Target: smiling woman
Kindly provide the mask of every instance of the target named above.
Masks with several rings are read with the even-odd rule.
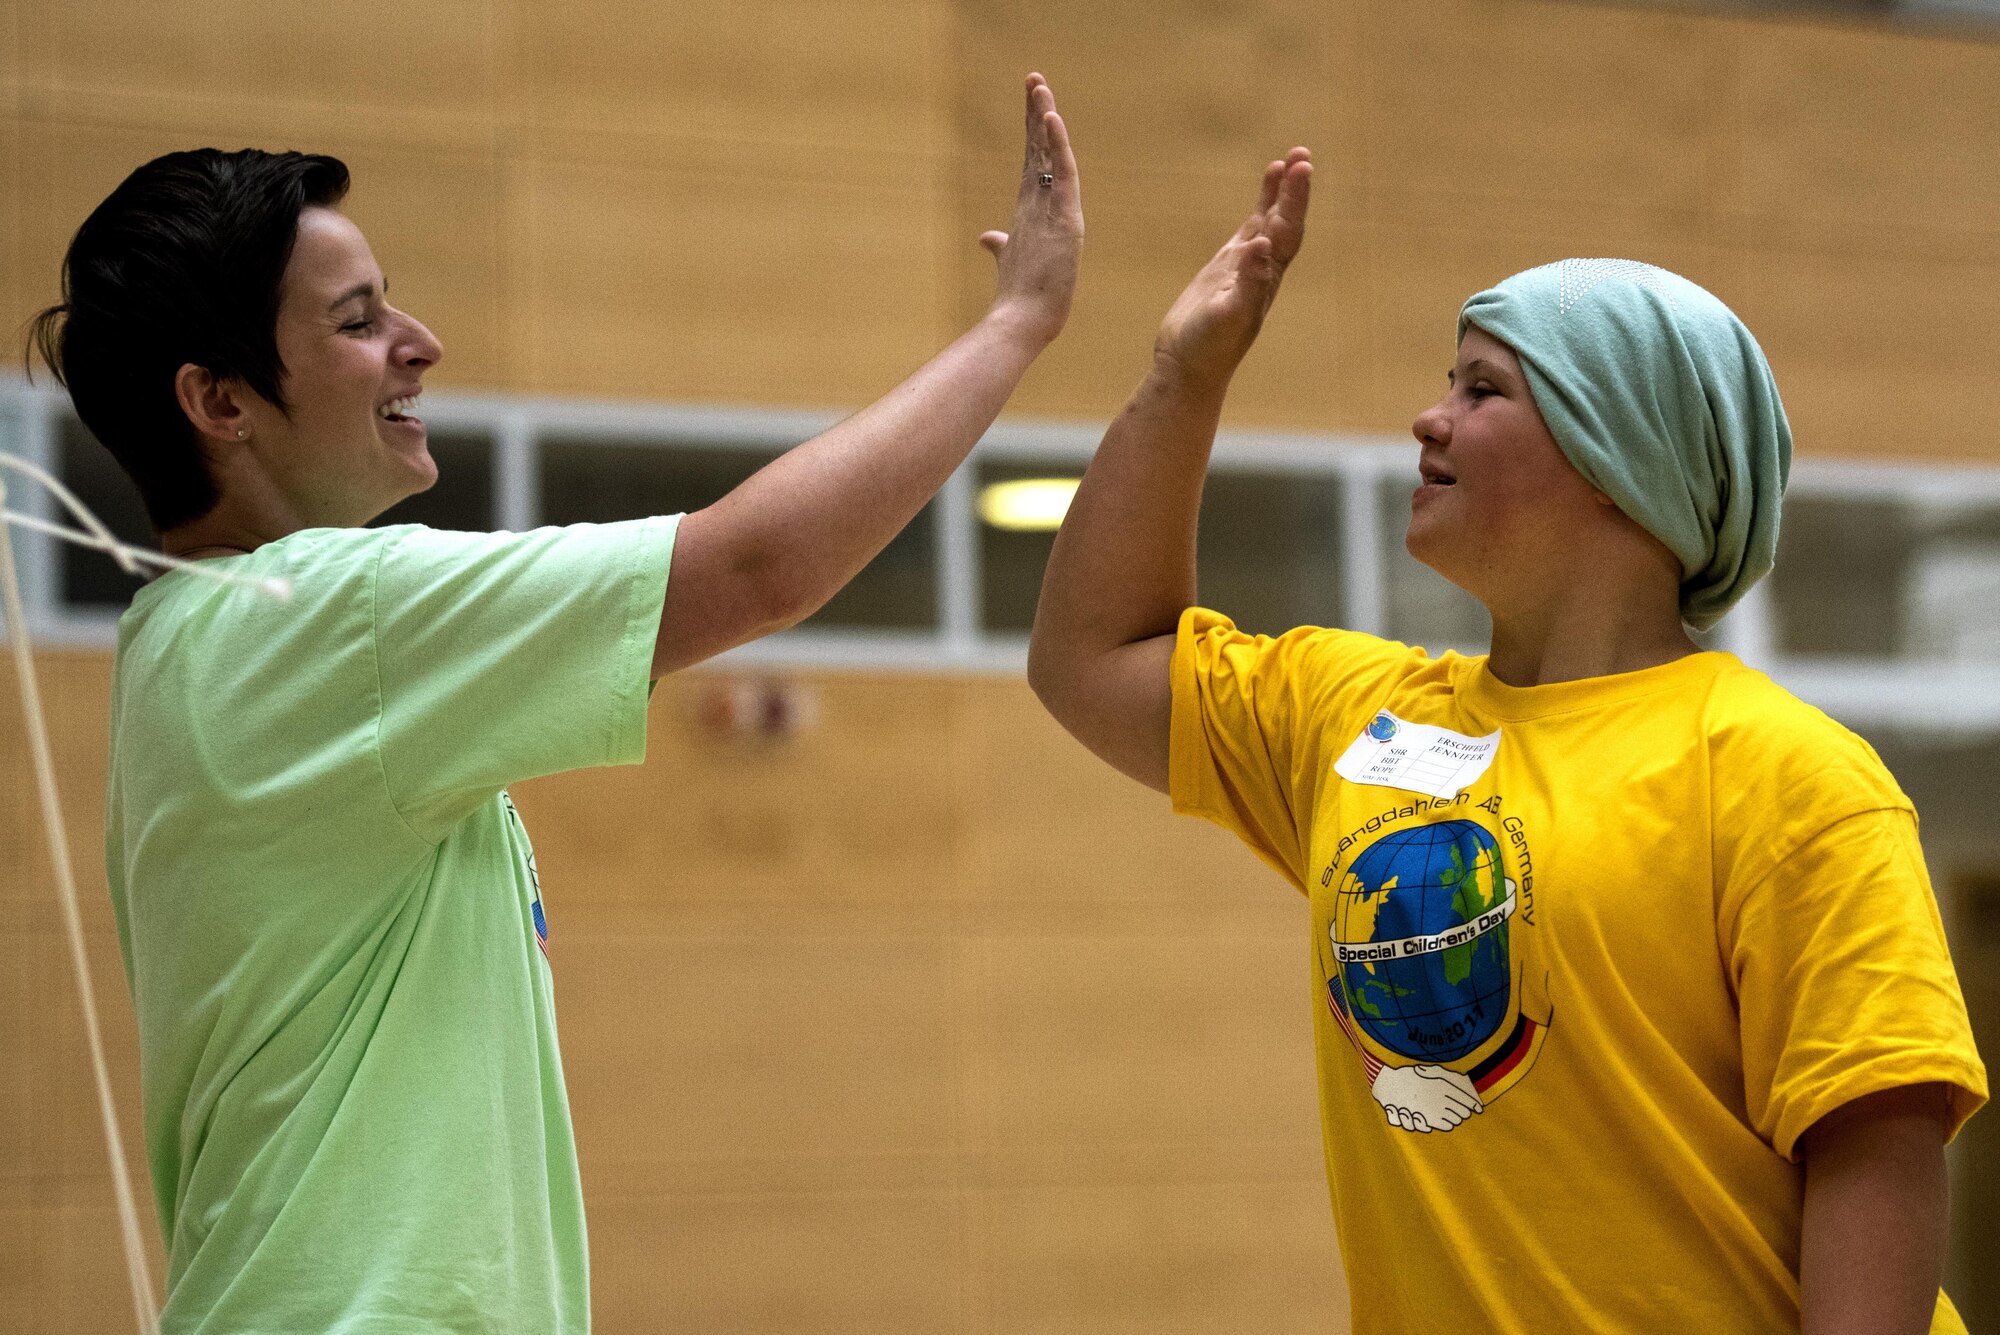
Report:
[[[143,165],[88,218],[69,251],[62,304],[39,317],[35,339],[91,429],[136,479],[167,550],[202,560],[145,585],[120,620],[106,814],[107,876],[138,1015],[147,1148],[169,1264],[163,1327],[173,1331],[388,1329],[587,1331],[589,1290],[580,1178],[556,1033],[540,873],[507,785],[533,777],[643,759],[652,680],[811,615],[871,561],[956,470],[1067,317],[1083,231],[1077,166],[1047,81],[1031,74],[1022,90],[1024,155],[1011,228],[978,238],[996,263],[996,296],[981,319],[883,399],[779,457],[692,513],[494,533],[361,526],[437,479],[418,395],[443,349],[427,328],[395,307],[367,239],[339,211],[347,171],[330,157],[202,150]],[[283,607],[242,596],[242,581],[286,581]]]
[[[178,369],[174,384],[178,404],[201,441],[203,457],[220,493],[216,507],[197,519],[163,534],[164,549],[182,555],[245,552],[300,528],[357,526],[438,480],[423,421],[415,415],[423,374],[443,356],[443,347],[423,324],[388,303],[388,285],[359,227],[331,207],[308,206],[299,215],[293,248],[280,284],[273,338],[284,373],[282,400],[273,400],[191,361]]]
[[[36,316],[31,333],[37,351],[69,390],[86,425],[135,481],[156,529],[164,533],[211,511],[220,493],[204,465],[199,437],[177,401],[183,368],[199,365],[215,380],[232,379],[282,413],[287,404],[274,319],[303,210],[333,208],[349,190],[349,171],[339,160],[321,155],[203,150],[165,155],[128,177],[80,226],[64,262],[63,301]]]
[[[1631,260],[1569,259],[1519,274],[1463,304],[1448,394],[1418,415],[1407,550],[1479,600],[1492,620],[1492,653],[1471,658],[1316,625],[1256,636],[1196,602],[1195,535],[1209,453],[1227,390],[1301,244],[1312,168],[1302,148],[1266,168],[1259,205],[1166,314],[1150,374],[1106,434],[1056,538],[1036,617],[1029,680],[1056,719],[1113,766],[1236,834],[1308,899],[1324,1146],[1358,1335],[1462,1326],[1495,1331],[1964,1331],[1939,1286],[1945,1221],[1943,1147],[1988,1091],[1917,844],[1915,811],[1868,745],[1727,654],[1700,652],[1689,631],[1707,628],[1771,568],[1791,438],[1763,352],[1726,305],[1685,278]]]

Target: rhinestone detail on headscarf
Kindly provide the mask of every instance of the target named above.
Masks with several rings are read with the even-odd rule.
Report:
[[[1559,292],[1559,313],[1564,314],[1603,282],[1621,279],[1660,293],[1678,310],[1671,287],[1664,280],[1673,276],[1657,266],[1631,260],[1603,258],[1570,258],[1558,262]]]

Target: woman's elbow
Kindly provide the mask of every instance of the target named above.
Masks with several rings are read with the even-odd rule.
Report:
[[[1038,623],[1030,638],[1027,665],[1027,679],[1031,689],[1046,709],[1059,720],[1062,716],[1060,705],[1073,668],[1062,651],[1063,647],[1056,636],[1049,633]]]

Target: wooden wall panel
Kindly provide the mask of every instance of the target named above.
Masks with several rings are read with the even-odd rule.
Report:
[[[1323,1183],[1291,1178],[1275,1181],[1215,1181],[1189,1159],[1156,1180],[1105,1184],[1035,1183],[992,1193],[983,1199],[979,1242],[991,1259],[986,1302],[994,1330],[1052,1335],[1187,1335],[1228,1330],[1314,1335],[1347,1328],[1348,1306],[1344,1283],[1328,1260],[1323,1239],[1327,1200]]]
[[[1746,24],[1740,42],[1743,118],[1737,191],[1721,231],[1739,277],[1731,295],[1772,356],[1802,451],[1877,456],[1907,454],[1992,460],[2000,456],[1990,421],[1967,397],[1982,372],[1981,351],[2000,336],[1992,295],[2000,286],[2000,174],[1974,166],[2000,155],[2000,45],[1915,36],[1884,43],[1865,31],[1836,29],[1793,31]]]
[[[56,1085],[52,1068],[57,1056],[51,1038],[37,1026],[49,988],[47,934],[36,932],[11,950],[8,966],[0,973],[0,1043],[8,1059],[0,1062],[0,1243],[13,1263],[0,1269],[0,1328],[25,1331],[40,1328],[52,1286],[44,1244],[50,1200],[39,1171],[42,1124],[36,1120],[38,1105]],[[27,877],[26,859],[12,855],[21,846],[10,834],[0,843],[20,870],[10,869],[8,891],[18,893]]]
[[[785,913],[874,906],[905,912],[949,903],[961,890],[938,869],[950,864],[972,814],[957,795],[962,693],[952,682],[858,678],[838,682],[840,706],[779,748],[713,739],[695,729],[692,719],[711,678],[671,681],[658,688],[649,726],[649,759],[644,766],[582,772],[563,779],[575,798],[537,840],[538,856],[553,879],[551,909],[570,898],[594,910],[644,910],[696,928],[755,934],[780,923]],[[518,795],[524,811],[536,815],[541,789],[530,784]]]
[[[24,205],[20,167],[20,119],[9,114],[0,120],[0,314],[6,318],[6,327],[11,333],[32,313],[21,291],[21,235]],[[3,348],[8,366],[19,366],[17,346],[11,338]],[[12,108],[13,90],[0,85],[0,107]]]
[[[527,387],[549,391],[786,404],[860,404],[888,389],[941,345],[944,276],[934,219],[943,201],[932,180],[931,158],[905,153],[856,154],[830,148],[764,153],[677,139],[599,136],[590,150],[543,141],[549,153],[520,164],[523,292],[515,334]]]
[[[229,0],[181,0],[165,5],[141,0],[15,0],[21,6],[21,57],[37,85],[153,94],[174,101],[223,99],[270,106],[309,101],[338,105],[371,104],[417,115],[451,114],[488,104],[496,80],[488,0],[441,0],[416,6],[388,0],[352,0],[337,6],[233,3]]]
[[[60,268],[69,242],[84,218],[139,162],[186,145],[175,132],[157,127],[111,128],[54,123],[38,117],[17,123],[20,155],[18,170],[20,217],[17,245],[20,280],[11,325],[60,299]]]
[[[8,1187],[0,1187],[0,1244],[13,1261],[0,1276],[0,1322],[6,1329],[22,1331],[51,1328],[46,1316],[48,1287],[42,1255],[49,1214],[28,1196],[18,1196]]]
[[[1011,410],[1041,416],[1101,418],[1116,410],[1148,367],[1153,332],[1177,292],[1254,205],[1261,166],[1296,143],[1334,138],[1333,15],[1328,6],[1277,0],[1213,9],[1183,8],[1165,22],[1156,7],[1117,0],[1086,6],[966,5],[959,33],[962,229],[976,231],[1010,208],[1020,157],[1018,119],[983,91],[1025,69],[1042,69],[1056,88],[1082,164],[1088,237],[1078,303],[1061,341],[1029,374]],[[1232,403],[1231,421],[1316,430],[1339,423],[1349,350],[1338,341],[1340,266],[1323,263],[1295,270],[1285,313],[1274,320]],[[974,319],[992,295],[991,265],[971,263],[961,291],[960,319]]]
[[[1903,251],[1920,254],[1952,241],[1981,244],[1988,255],[2000,244],[2000,172],[1975,169],[2000,157],[2000,43],[1908,35],[1889,41],[1868,30],[1747,24],[1726,30],[1735,40],[1742,114],[1736,207],[1765,225],[1785,230],[1808,228],[1840,250]]]
[[[1164,305],[1239,215],[1221,183],[1296,139],[1313,143],[1322,164],[1308,249],[1231,398],[1233,423],[1401,434],[1429,394],[1458,303],[1474,289],[1520,267],[1570,255],[1629,255],[1679,268],[1743,308],[1771,354],[1800,430],[1801,452],[1976,458],[2000,455],[1968,399],[1961,363],[1988,323],[1917,314],[1923,293],[1950,285],[1980,291],[2000,242],[1990,164],[2000,119],[1993,43],[1810,22],[1747,22],[1588,4],[1420,2],[1369,5],[1288,28],[1295,38],[1281,53],[1257,46],[1257,36],[1293,20],[1282,3],[1231,13],[1248,56],[1202,61],[1199,36],[1099,29],[1097,16],[996,9],[966,22],[963,60],[975,71],[1039,50],[1099,51],[1110,70],[1081,72],[1090,92],[1066,97],[1084,156],[1092,238],[1085,299],[1056,353],[1032,373],[1015,403],[1026,412],[1103,418],[1124,399]],[[1821,324],[1871,334],[1874,297],[1912,314],[1835,372],[1823,366]],[[1820,283],[1820,253],[1851,258],[1846,283]],[[995,171],[960,172],[970,197],[990,197]],[[999,126],[973,123],[967,149],[998,148]],[[975,280],[963,288],[968,313],[987,290]],[[1227,82],[1226,114],[1205,115]]]
[[[2000,342],[2000,253],[1985,261],[1947,260],[1908,254],[1837,253],[1738,246],[1734,254],[1736,303],[1771,357],[1801,453],[2000,460],[1993,419],[1967,402],[1968,389],[1989,371],[1989,350]]]
[[[131,1313],[113,1191],[69,949],[57,904],[18,699],[11,683],[0,702],[0,848],[5,850],[0,907],[11,929],[6,969],[0,971],[0,1146],[0,1235],[22,1228],[32,1235],[31,1245],[12,1253],[18,1270],[0,1290],[0,1316],[19,1312],[23,1320],[4,1329],[86,1332],[127,1328]],[[102,654],[60,653],[40,656],[38,664],[83,914],[97,1004],[144,1228],[149,1235],[155,1283],[164,1272],[147,1178],[139,1113],[136,1027],[104,886],[102,847],[104,766],[110,661]]]
[[[1370,221],[1489,227],[1497,231],[1587,226],[1636,217],[1691,231],[1714,201],[1712,153],[1729,52],[1712,23],[1673,14],[1599,6],[1554,7],[1534,0],[1420,0],[1404,5],[1369,6],[1359,123],[1343,127],[1363,144],[1359,193]]]
[[[581,0],[561,6],[505,0],[494,6],[507,30],[507,101],[537,127],[559,129],[574,143],[587,145],[605,135],[645,133],[717,139],[734,145],[747,160],[765,143],[838,144],[846,151],[841,166],[860,180],[875,180],[883,157],[936,151],[950,128],[940,82],[950,77],[950,64],[940,59],[952,11],[927,0],[856,0],[832,6],[811,0],[778,0],[749,9],[731,0],[683,0],[666,6],[642,0]]]
[[[1059,343],[1031,369],[1010,405],[1010,413],[1059,418],[1109,418],[1147,372],[1157,325],[1183,286],[1245,218],[1255,204],[1262,166],[1289,146],[1281,142],[1275,150],[1248,146],[1232,170],[1176,170],[1162,164],[1143,171],[1085,168],[1086,259],[1076,307]],[[1288,276],[1284,301],[1274,310],[1256,352],[1240,371],[1227,413],[1229,424],[1314,431],[1352,425],[1351,405],[1367,354],[1351,318],[1353,293],[1362,278],[1348,242],[1353,230],[1334,219],[1317,219],[1309,232],[1308,250]],[[994,154],[968,160],[959,177],[986,205],[983,216],[991,226],[1018,177],[1018,156]],[[963,286],[962,321],[975,319],[993,294],[990,262]]]
[[[960,1016],[967,1121],[978,1143],[998,1149],[1092,1146],[1109,1155],[1125,1144],[1194,1147],[1229,1143],[1258,1119],[1251,1112],[1290,1106],[1298,1115],[1286,1129],[1306,1131],[1314,1109],[1306,931],[1271,937],[1166,935],[1163,909],[1124,933],[1075,931],[969,938],[966,993]],[[1285,893],[1272,877],[1251,874],[1246,885],[1212,887],[1212,893]],[[1310,1140],[1297,1146],[1310,1159]]]
[[[102,886],[105,752],[108,740],[109,656],[93,653],[61,653],[40,658],[40,686],[51,729],[51,743],[63,810],[70,831],[69,854],[81,887]],[[35,778],[30,765],[18,696],[11,679],[0,701],[0,835],[9,854],[0,873],[0,908],[15,925],[38,931],[58,931],[63,927],[47,885],[50,872]],[[81,909],[86,932],[112,933],[116,926],[104,896],[83,891]]]
[[[594,1129],[592,1161],[606,1183],[660,1164],[669,1184],[683,1161],[724,1159],[839,1160],[949,1153],[954,1140],[952,960],[949,939],[940,934],[883,936],[811,913],[792,916],[781,929],[746,937],[635,931],[626,915],[590,915],[589,931],[570,930],[563,959],[589,975],[587,984],[562,978],[564,1031],[585,1034],[587,1054],[575,1078],[577,1118]]]
[[[836,1193],[721,1191],[660,1197],[620,1197],[591,1209],[595,1329],[611,1332],[738,1331],[772,1335],[816,1335],[829,1331],[865,1331],[896,1335],[930,1335],[943,1330],[981,1330],[962,1315],[958,1201],[949,1190],[916,1191],[865,1187]]]
[[[1301,128],[1329,122],[1334,90],[1329,76],[1331,7],[1304,0],[1254,0],[1218,6],[1183,5],[1167,12],[1142,0],[1096,0],[1088,5],[1048,6],[986,2],[957,6],[961,141],[967,151],[1019,156],[1019,117],[1009,105],[986,98],[985,88],[1040,69],[1055,87],[1081,153],[1100,170],[1236,173],[1297,143]]]
[[[20,78],[19,37],[21,0],[0,0],[0,86],[6,87],[9,96],[7,105],[11,111],[11,95]]]
[[[1216,896],[1215,887],[1241,871],[1241,849],[1227,833],[1193,821],[1161,822],[1159,796],[1134,783],[1107,783],[1104,765],[1073,742],[1040,708],[1026,708],[1025,691],[1016,683],[991,682],[955,692],[964,720],[954,758],[964,813],[965,908],[1003,932],[1047,931],[1051,912],[1069,912],[1080,925],[1103,921],[1124,927],[1135,909],[1171,911],[1162,923],[1190,922],[1182,914],[1197,906],[1240,917],[1246,931],[1279,931],[1290,906],[1284,898]],[[1106,831],[1150,831],[1149,839],[1105,838]],[[1094,816],[1088,823],[1074,820],[1075,813],[1088,809]]]

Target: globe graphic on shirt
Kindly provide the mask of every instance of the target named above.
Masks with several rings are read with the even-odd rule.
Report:
[[[1341,958],[1339,973],[1347,1011],[1370,1037],[1395,1054],[1431,1063],[1448,1062],[1466,1054],[1491,1037],[1508,1011],[1511,977],[1506,918],[1478,930],[1482,916],[1504,904],[1509,891],[1495,837],[1473,821],[1455,820],[1395,831],[1372,844],[1355,859],[1339,891],[1330,935]],[[1459,944],[1415,941],[1459,930]]]

